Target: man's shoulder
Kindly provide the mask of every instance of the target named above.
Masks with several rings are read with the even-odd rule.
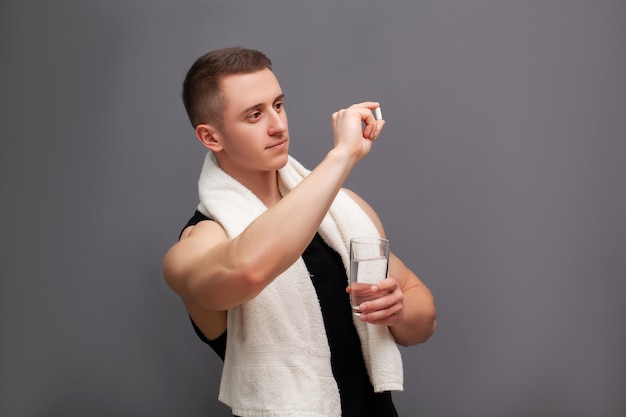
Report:
[[[208,221],[212,220],[211,218],[202,213],[198,210],[196,209],[193,215],[186,223],[182,229],[179,235],[179,239],[182,237],[185,230],[192,226],[196,226],[199,223],[204,221]]]

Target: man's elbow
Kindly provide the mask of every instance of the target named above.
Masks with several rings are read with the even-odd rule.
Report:
[[[433,318],[430,325],[424,332],[417,344],[424,343],[429,340],[434,333],[436,329],[437,324],[435,318]]]
[[[434,333],[437,326],[435,313],[434,312],[426,317],[422,317],[422,320],[415,324],[412,331],[404,332],[394,332],[394,338],[396,339],[396,343],[404,347],[407,347],[424,343],[429,340]]]

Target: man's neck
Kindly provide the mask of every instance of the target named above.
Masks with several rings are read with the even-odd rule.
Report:
[[[220,166],[224,171],[252,192],[265,206],[269,208],[275,205],[282,197],[278,185],[278,171],[244,171],[231,169]]]
[[[235,178],[240,182],[261,200],[265,206],[269,208],[274,206],[282,197],[279,190],[278,183],[278,174],[275,170],[271,172],[264,172],[259,174],[253,175],[248,178],[241,179]]]

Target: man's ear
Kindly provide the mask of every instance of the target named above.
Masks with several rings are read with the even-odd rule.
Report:
[[[221,138],[219,131],[209,124],[198,124],[195,130],[196,136],[203,146],[210,150],[214,152],[218,152],[223,149]]]

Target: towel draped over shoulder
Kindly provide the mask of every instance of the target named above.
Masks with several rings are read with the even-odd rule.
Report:
[[[228,337],[219,395],[219,400],[231,407],[234,414],[255,417],[317,417],[342,416],[338,389],[332,373],[329,348],[318,299],[304,262],[300,258],[253,299],[228,311],[227,326]],[[231,239],[243,232],[248,225],[267,210],[266,206],[248,189],[220,169],[212,152],[207,153],[199,180],[199,211],[219,223]],[[370,380],[376,392],[403,390],[403,371],[400,353],[388,327],[369,324],[354,318]],[[361,236],[379,236],[378,230],[368,216],[347,193],[340,191],[320,226],[319,233],[328,245],[340,254],[346,271],[349,271],[349,242],[351,238]],[[287,165],[279,170],[281,194],[285,195],[310,173],[290,155]]]

